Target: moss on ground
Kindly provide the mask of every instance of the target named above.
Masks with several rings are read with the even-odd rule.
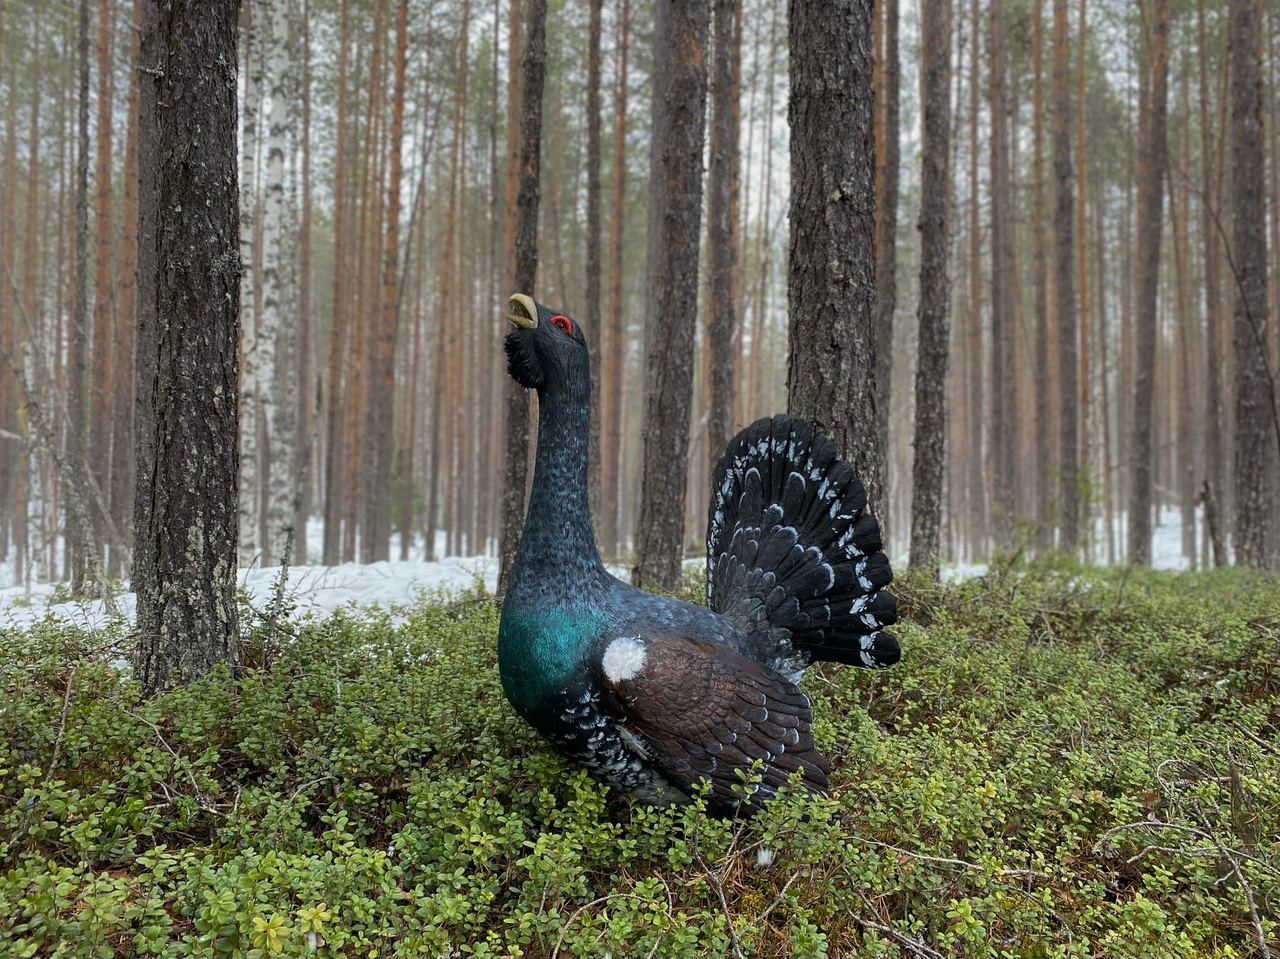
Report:
[[[551,755],[505,705],[493,660],[498,612],[486,598],[423,602],[400,619],[339,616],[301,628],[266,669],[220,676],[146,703],[110,664],[121,630],[87,633],[53,624],[0,635],[0,955],[22,956],[849,955],[918,956],[1248,956],[1280,944],[1280,583],[1238,571],[1180,575],[1056,566],[1004,570],[950,588],[901,579],[903,664],[883,674],[823,666],[808,674],[818,737],[833,765],[831,797],[785,797],[748,825],[707,818],[698,807],[653,809],[612,794]]]

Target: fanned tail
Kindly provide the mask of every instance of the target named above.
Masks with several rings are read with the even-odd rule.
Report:
[[[730,443],[716,469],[708,520],[707,600],[710,608],[735,620],[760,646],[754,652],[785,671],[820,659],[876,669],[894,665],[901,657],[897,639],[882,629],[897,621],[896,598],[884,589],[892,581],[892,570],[882,548],[879,524],[866,510],[866,490],[849,465],[837,458],[834,444],[803,420],[783,415],[759,420],[740,432]]]

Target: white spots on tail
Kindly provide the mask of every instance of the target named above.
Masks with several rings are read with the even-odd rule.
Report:
[[[639,637],[618,637],[609,644],[604,653],[602,663],[606,677],[610,682],[615,683],[632,679],[643,668],[646,656],[646,647]]]

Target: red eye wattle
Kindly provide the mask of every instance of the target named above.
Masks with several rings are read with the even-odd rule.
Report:
[[[572,323],[565,315],[556,315],[551,318],[549,322],[557,329],[567,334],[572,334]]]

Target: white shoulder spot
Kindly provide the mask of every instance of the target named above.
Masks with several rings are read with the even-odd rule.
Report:
[[[610,681],[614,683],[631,679],[643,668],[646,655],[646,647],[639,637],[624,637],[615,638],[605,650],[602,663],[606,677]]]

